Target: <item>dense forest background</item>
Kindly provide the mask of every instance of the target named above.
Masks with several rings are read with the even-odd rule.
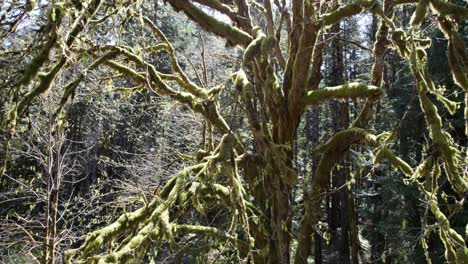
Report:
[[[287,1],[157,1],[27,1],[5,0],[0,3],[0,103],[1,108],[0,263],[76,263],[124,263],[360,263],[468,263],[468,208],[466,204],[468,168],[468,130],[464,113],[468,89],[456,77],[456,64],[466,80],[468,70],[465,44],[468,39],[467,1],[370,1]],[[263,131],[275,131],[273,107],[261,108],[270,100],[267,87],[262,96],[258,87],[266,87],[271,73],[279,87],[286,87],[291,58],[280,54],[293,54],[295,34],[295,2],[302,2],[305,15],[310,4],[317,22],[324,17],[334,22],[317,30],[308,61],[290,71],[306,70],[305,84],[313,92],[336,87],[337,92],[308,100],[292,127],[290,139],[275,139],[275,132],[271,132],[272,153],[262,152],[253,122],[258,119]],[[369,102],[375,106],[365,130],[375,135],[372,140],[338,141],[336,148],[346,145],[337,158],[330,147],[335,136],[352,128]],[[274,191],[285,183],[269,177],[250,179],[250,168],[255,175],[289,175],[283,192],[289,209],[287,220],[276,220]],[[452,149],[456,149],[455,177],[434,134],[439,129]],[[321,163],[334,159],[325,188],[314,190]],[[318,219],[308,234],[304,229],[309,202],[318,200]],[[235,26],[259,44],[258,49],[232,37],[239,32],[217,29],[223,23]],[[356,83],[370,84],[383,91],[371,96],[345,92]],[[133,246],[129,241],[140,234],[150,224],[160,227]],[[338,18],[326,15],[354,3],[367,6],[357,11],[345,10]],[[386,161],[378,153],[389,148],[405,166]],[[157,212],[164,201],[171,201],[153,220],[131,212]],[[169,83],[175,92],[153,87],[163,86],[150,72],[154,68],[163,81]],[[424,42],[424,59],[414,63],[421,49],[415,50],[415,39]],[[243,10],[252,25],[245,26],[242,19],[236,20],[230,15]],[[189,96],[209,99],[217,109],[214,116],[208,103],[188,100]],[[421,67],[425,84],[435,90],[421,91],[422,81],[415,76]],[[430,117],[423,98],[428,98],[438,117]],[[191,11],[193,7],[221,24],[217,25]],[[268,154],[273,164],[284,164],[290,171],[283,172],[281,166],[269,168]],[[265,40],[271,36],[277,37],[273,49]],[[409,38],[399,42],[397,32],[405,32]],[[224,154],[223,147],[233,142],[237,145]],[[374,70],[380,67],[382,76],[376,80]],[[432,119],[440,120],[442,126],[434,128]],[[311,244],[302,241],[301,234],[311,238]],[[450,57],[458,47],[458,61]],[[258,90],[247,91],[247,81]],[[286,232],[288,242],[277,242]],[[184,183],[179,183],[181,172],[186,174]],[[172,201],[173,190],[180,185],[180,189]],[[124,249],[131,248],[129,252],[111,255]],[[294,85],[282,91],[293,93]],[[288,256],[280,252],[285,244]],[[383,12],[376,11],[375,5],[381,5]],[[256,119],[249,115],[256,108]],[[393,24],[381,22],[388,17]],[[271,47],[271,55],[262,54]]]

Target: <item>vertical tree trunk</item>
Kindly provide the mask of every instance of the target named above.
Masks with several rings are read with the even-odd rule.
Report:
[[[353,192],[349,191],[349,219],[350,235],[351,251],[351,255],[352,263],[354,264],[358,264],[359,262],[359,243],[358,222],[358,216]]]
[[[46,235],[44,245],[44,251],[43,255],[44,263],[49,264],[54,264],[55,262],[57,220],[59,197],[62,173],[62,159],[61,152],[63,140],[63,135],[59,127],[58,129],[56,138],[49,133],[49,151],[48,160],[46,161],[48,174],[48,195],[47,199],[46,224]],[[51,132],[53,127],[48,127]]]
[[[312,128],[311,141],[314,147],[319,145],[319,122],[320,108],[316,107],[311,110]],[[320,234],[316,231],[314,231],[314,259],[316,264],[322,264],[322,238]],[[319,160],[319,155],[316,153],[312,153],[312,175],[311,179],[314,177],[317,167]]]
[[[350,157],[349,152],[344,155],[344,159],[341,163],[342,167],[340,171],[337,172],[339,180],[340,208],[340,224],[341,228],[340,249],[340,263],[347,264],[345,263],[350,263],[349,236],[349,205],[348,201],[350,193],[348,188],[346,184],[350,177],[350,172],[349,165]],[[349,119],[348,102],[340,103],[340,111],[341,115],[340,120],[340,127],[344,129],[349,126]]]
[[[349,192],[346,183],[349,177],[349,170],[348,166],[349,160],[349,154],[346,154],[337,169],[333,174],[332,181],[332,188],[338,190],[333,196],[332,201],[332,213],[336,210],[336,215],[332,215],[332,217],[339,216],[340,235],[339,237],[335,230],[331,229],[332,239],[331,243],[336,244],[338,247],[339,263],[343,263],[345,264],[350,262],[349,240],[348,205],[348,200]],[[330,79],[331,85],[337,85],[344,82],[344,65],[343,48],[342,43],[339,39],[341,28],[339,23],[331,27],[331,34],[333,35],[332,48],[332,71],[333,77]],[[334,102],[334,128],[335,132],[345,129],[349,126],[349,117],[348,102],[338,103]]]

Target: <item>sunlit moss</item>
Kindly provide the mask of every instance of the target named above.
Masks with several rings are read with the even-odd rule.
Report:
[[[383,90],[381,88],[370,85],[363,84],[359,83],[350,83],[334,87],[329,87],[313,91],[309,91],[304,99],[305,105],[316,105],[327,100],[354,99],[358,98],[362,98],[377,97],[383,94]]]
[[[420,0],[416,7],[416,8],[412,16],[410,21],[411,27],[418,27],[423,21],[426,17],[427,9],[428,11],[429,0]]]

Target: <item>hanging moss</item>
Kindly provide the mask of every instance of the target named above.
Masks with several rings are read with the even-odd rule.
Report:
[[[171,249],[175,249],[176,248],[176,244],[172,230],[172,224],[170,223],[169,214],[169,210],[165,210],[161,215],[160,217],[160,221],[164,237],[169,243]]]
[[[456,111],[458,107],[457,103],[450,100],[443,95],[443,89],[437,89],[429,74],[428,67],[424,66],[427,64],[427,55],[424,49],[422,48],[418,48],[417,51],[418,55],[418,59],[422,62],[423,68],[422,66],[420,70],[421,72],[420,77],[423,82],[426,89],[430,92],[435,95],[437,100],[443,104],[449,112],[449,113],[453,115]]]
[[[436,156],[428,157],[421,165],[420,164],[411,178],[425,196],[431,211],[436,218],[439,229],[439,235],[445,247],[445,256],[449,263],[465,263],[468,259],[467,249],[463,237],[450,227],[450,223],[448,219],[440,209],[437,200],[437,190],[438,186],[437,179],[440,175],[440,171],[438,162],[439,158]],[[426,178],[424,185],[418,180],[422,177]],[[423,248],[425,243],[423,239]]]
[[[454,81],[457,84],[464,90],[465,94],[465,109],[464,113],[465,119],[465,133],[468,137],[468,57],[464,43],[464,42],[459,35],[457,26],[454,22],[449,20],[445,18],[441,18],[439,21],[439,25],[441,29],[446,37],[448,41],[448,57],[449,63]]]
[[[441,29],[444,33],[448,41],[448,54],[449,64],[452,71],[454,82],[464,89],[464,91],[468,91],[468,55],[467,55],[463,39],[459,36],[457,27],[455,23],[450,21],[447,19],[440,19],[439,24]]]

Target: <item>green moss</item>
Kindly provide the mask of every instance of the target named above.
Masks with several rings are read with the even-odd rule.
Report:
[[[248,79],[244,71],[243,70],[239,70],[235,75],[234,73],[234,86],[236,90],[240,91],[247,90],[251,90],[248,88],[252,88],[252,85]]]
[[[359,83],[348,83],[340,86],[332,87],[325,88],[313,91],[309,91],[304,99],[304,103],[307,105],[316,105],[325,101],[326,100],[355,99],[358,98],[371,98],[380,96],[383,94],[383,90],[381,88],[370,85],[363,84]]]
[[[437,108],[429,98],[427,92],[435,89],[430,78],[427,73],[426,57],[425,53],[418,53],[417,49],[413,46],[409,59],[412,73],[416,80],[421,108],[425,116],[426,121],[429,127],[430,136],[433,142],[433,146],[441,153],[444,163],[444,167],[449,181],[452,187],[457,193],[459,197],[463,197],[465,192],[468,188],[468,184],[460,168],[460,155],[449,134],[442,129],[442,121]]]
[[[107,259],[116,259],[120,261],[126,258],[141,258],[146,248],[150,243],[150,239],[154,239],[156,235],[159,236],[159,226],[153,224],[161,221],[166,223],[166,229],[163,233],[170,239],[171,233],[167,228],[171,229],[168,225],[168,210],[176,201],[189,174],[197,171],[206,165],[202,163],[185,169],[174,176],[166,185],[159,195],[166,200],[161,201],[159,197],[154,198],[149,204],[131,213],[127,213],[120,216],[117,221],[99,230],[95,231],[88,236],[83,244],[77,249],[70,250],[66,254],[67,263],[71,263],[75,257],[78,262],[82,261],[85,262],[89,259],[95,257],[102,248],[104,243],[112,240],[118,236],[126,233],[130,233],[139,230],[135,235],[130,235],[127,240],[124,240],[125,244],[112,252],[108,255],[100,256],[96,259],[103,261]],[[137,250],[137,254],[128,254]]]
[[[460,19],[467,19],[468,17],[468,8],[457,5],[446,1],[438,0],[430,0],[430,2],[434,10],[435,10],[442,16],[453,16]]]
[[[34,77],[35,78],[40,69],[44,64],[44,63],[48,61],[48,58],[53,45],[55,44],[55,39],[57,38],[52,38],[39,53],[39,54],[34,57],[31,62],[27,65],[21,78],[17,83],[15,86],[28,85],[31,81]]]
[[[420,0],[418,5],[417,5],[416,9],[413,14],[410,21],[410,25],[414,28],[419,27],[426,17],[427,9],[428,11],[429,0]]]
[[[456,84],[463,88],[465,92],[468,91],[468,57],[464,43],[457,31],[459,30],[456,24],[447,19],[439,19],[439,25],[444,34],[448,41],[448,54],[449,64],[452,71],[453,78]]]
[[[262,33],[260,34],[258,34],[257,38],[254,39],[246,48],[243,55],[243,59],[244,63],[250,63],[253,58],[261,54],[261,47],[263,40],[267,37]]]
[[[174,8],[177,11],[182,11],[191,19],[200,25],[205,31],[211,32],[220,36],[228,40],[228,45],[234,46],[238,44],[247,47],[253,39],[250,35],[243,31],[237,28],[215,18],[207,14],[200,9],[194,5],[190,1],[182,0],[167,0]]]
[[[381,153],[382,157],[385,157],[394,167],[399,169],[408,177],[412,177],[414,173],[412,168],[407,163],[397,156],[387,148],[383,148]]]
[[[264,54],[269,54],[273,50],[275,46],[277,41],[275,37],[273,36],[269,36],[264,39],[263,40],[261,44],[261,53]]]
[[[357,0],[353,2],[340,7],[334,11],[330,12],[326,14],[321,17],[322,23],[325,27],[326,26],[332,25],[338,22],[344,18],[357,14],[363,11],[367,8],[372,6],[373,4],[377,4],[373,1],[359,0]]]
[[[397,48],[399,52],[399,54],[403,57],[405,57],[409,55],[409,50],[407,46],[407,40],[406,33],[401,29],[397,29],[393,31],[392,35],[392,39],[394,46],[395,44]]]
[[[104,63],[113,69],[123,74],[124,76],[132,79],[138,83],[146,83],[146,81],[145,77],[133,69],[132,69],[129,67],[112,60],[110,60]]]

